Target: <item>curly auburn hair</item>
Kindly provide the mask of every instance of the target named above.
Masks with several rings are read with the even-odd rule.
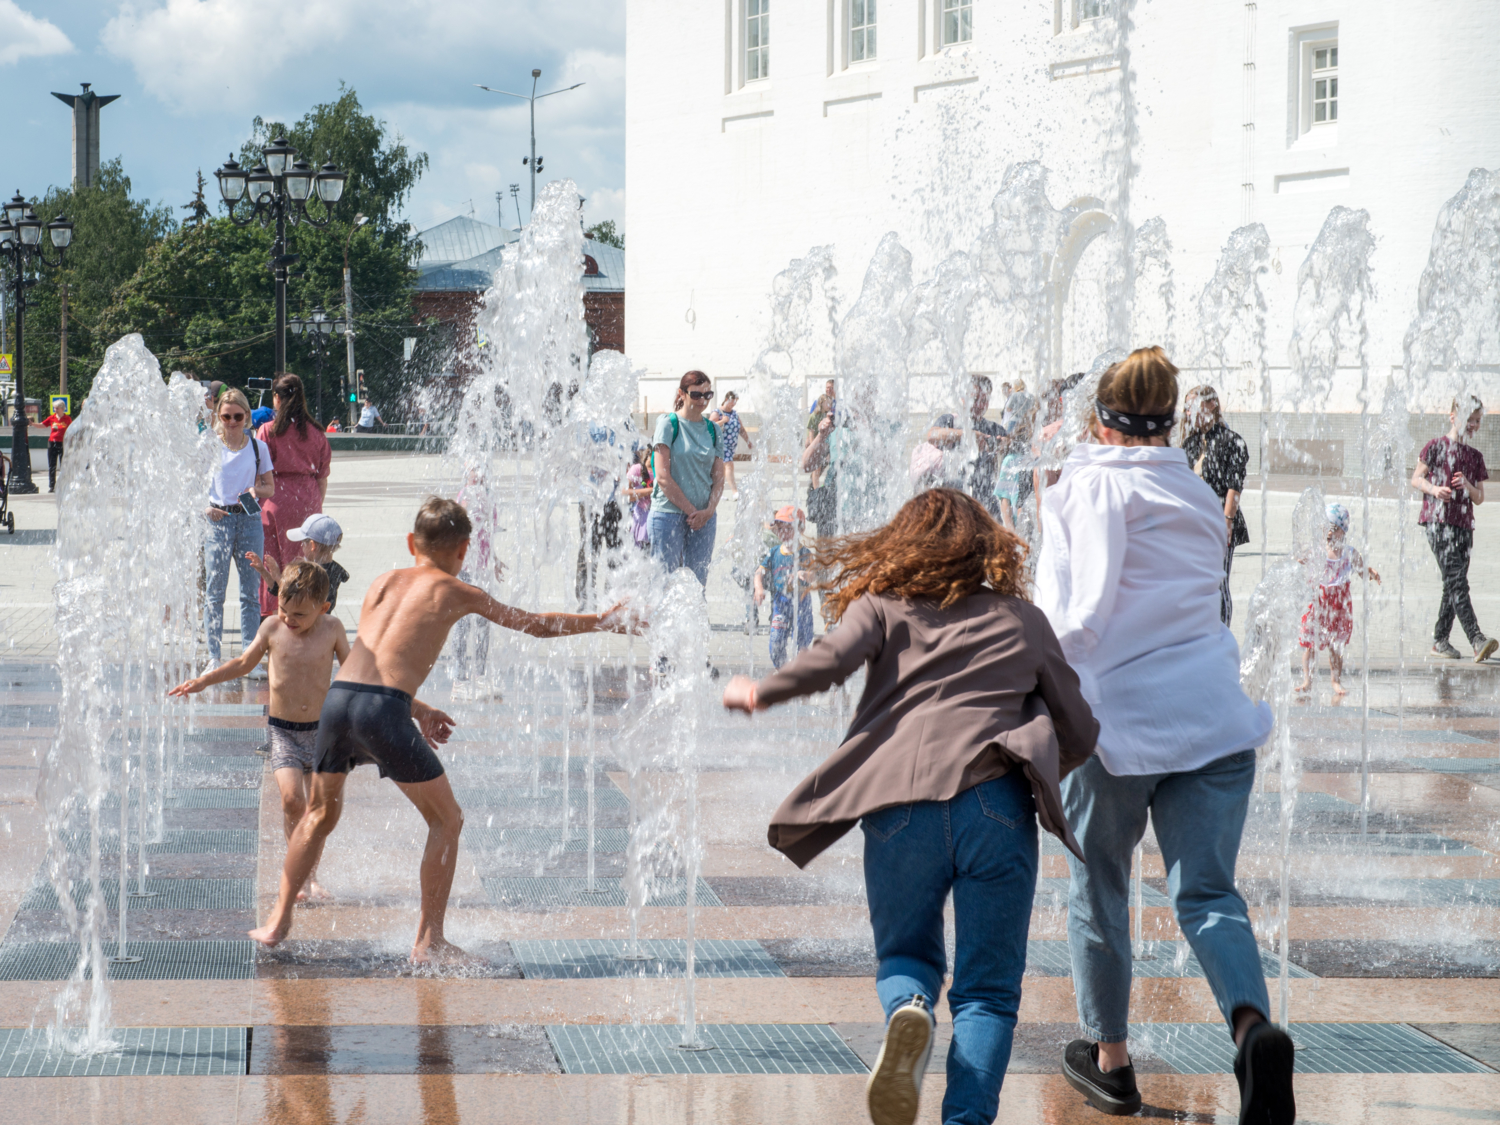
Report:
[[[901,598],[939,599],[943,609],[987,586],[998,594],[1026,599],[1022,567],[1027,547],[1019,537],[1003,528],[976,500],[954,489],[938,488],[923,492],[906,503],[888,524],[871,532],[820,542],[816,554],[818,566],[834,575],[816,588],[828,591],[826,602],[836,620],[864,593],[886,594]]]

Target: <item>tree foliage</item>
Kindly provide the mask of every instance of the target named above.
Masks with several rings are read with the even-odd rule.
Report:
[[[585,230],[585,236],[598,242],[623,250],[624,246],[624,236],[618,232],[615,220],[602,220]]]
[[[131,199],[129,182],[116,161],[102,171],[98,188],[48,194],[46,219],[64,209],[78,226],[70,256],[70,388],[77,399],[86,393],[108,344],[128,333],[139,331],[166,371],[181,370],[201,379],[222,379],[243,387],[247,378],[274,374],[274,280],[269,266],[275,230],[232,223],[214,189],[204,194],[202,176],[185,207],[186,222],[175,225],[169,208]],[[293,124],[255,119],[239,160],[248,167],[261,162],[260,147],[281,134],[315,167],[331,160],[350,175],[327,229],[288,225],[288,253],[299,255],[288,282],[288,315],[306,315],[319,305],[331,316],[345,314],[343,275],[346,247],[352,280],[357,363],[387,416],[399,414],[406,398],[401,338],[413,334],[412,267],[417,248],[414,231],[399,216],[428,162],[376,118],[364,113],[354,91],[343,87],[335,100],[316,106]],[[57,384],[57,287],[48,281],[31,291],[37,306],[27,324],[27,386],[33,395]],[[346,364],[342,339],[334,336],[324,365],[325,416],[343,416],[337,396]],[[305,339],[288,333],[287,369],[303,375],[316,395],[315,365]],[[307,209],[320,221],[329,215],[316,200]],[[356,229],[353,220],[361,212],[370,222]]]
[[[35,275],[39,280],[28,292],[25,328],[24,374],[28,395],[43,397],[58,387],[62,285],[67,284],[68,318],[68,387],[76,402],[87,390],[108,346],[118,337],[101,330],[104,315],[118,291],[144,263],[151,247],[172,230],[174,223],[170,207],[131,197],[131,183],[117,158],[101,166],[96,184],[87,188],[50,189],[34,209],[44,223],[64,213],[75,225],[74,239],[61,270],[42,269]]]

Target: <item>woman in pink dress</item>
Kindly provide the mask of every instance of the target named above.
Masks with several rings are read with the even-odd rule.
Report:
[[[298,375],[283,372],[272,384],[275,419],[262,425],[256,435],[268,447],[279,484],[275,498],[263,502],[261,510],[265,555],[284,567],[300,554],[300,544],[287,540],[286,531],[298,528],[308,517],[322,511],[327,488],[331,451],[324,433],[308,411],[303,383]],[[262,616],[268,616],[277,612],[277,601],[263,580],[260,595]]]

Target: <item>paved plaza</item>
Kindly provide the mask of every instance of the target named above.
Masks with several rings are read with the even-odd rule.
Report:
[[[72,1062],[39,1046],[69,962],[61,906],[42,872],[46,839],[36,798],[39,759],[53,739],[60,697],[51,593],[56,505],[45,495],[15,499],[16,538],[0,540],[0,977],[0,1088],[5,1120],[32,1122],[816,1122],[866,1122],[863,1086],[882,1034],[856,831],[801,872],[765,844],[765,825],[786,792],[834,746],[851,700],[837,692],[755,718],[712,714],[693,736],[703,866],[697,887],[667,883],[639,915],[640,960],[624,960],[631,923],[621,882],[630,827],[669,776],[629,767],[651,690],[641,641],[498,639],[490,652],[498,698],[453,700],[446,665],[424,697],[451,710],[461,726],[443,754],[467,817],[448,935],[486,960],[482,968],[442,975],[405,964],[417,914],[417,859],[426,828],[400,793],[369,770],[356,771],[319,875],[337,901],[298,909],[293,940],[274,952],[256,951],[243,935],[273,903],[284,847],[277,786],[255,749],[264,737],[265,682],[234,682],[201,695],[166,804],[164,838],[148,847],[150,899],[131,905],[131,944],[144,961],[118,971],[111,990],[121,1052]],[[1355,634],[1347,700],[1335,706],[1323,677],[1290,724],[1301,769],[1290,840],[1287,1004],[1298,1055],[1299,1120],[1311,1123],[1500,1122],[1500,664],[1432,663],[1425,658],[1438,581],[1425,543],[1412,528],[1404,606],[1399,595],[1395,500],[1373,500],[1370,560],[1387,580],[1371,603],[1367,716]],[[1160,852],[1145,840],[1132,1049],[1149,1118],[1201,1123],[1238,1120],[1231,1045],[1198,967],[1171,918]],[[1062,1045],[1077,1033],[1066,945],[1066,860],[1045,836],[1018,1039],[1001,1101],[1000,1122],[1102,1121],[1056,1072]],[[369,580],[408,559],[403,540],[421,496],[450,486],[437,457],[336,454],[326,508],[346,529],[339,615],[353,631]],[[1274,1007],[1280,991],[1272,930],[1281,905],[1280,773],[1265,770],[1247,830],[1239,877],[1263,941]],[[719,563],[710,579],[711,659],[725,674],[766,666],[766,635],[745,636],[743,593]],[[538,592],[533,607],[571,609],[578,512],[562,507],[537,580],[513,567],[508,587]],[[1484,506],[1472,576],[1481,623],[1500,632],[1500,572]],[[696,901],[694,1010],[705,1051],[680,1051],[687,896]],[[1266,563],[1284,558],[1300,481],[1283,479],[1270,494]],[[1259,496],[1246,498],[1253,542],[1235,564],[1234,599],[1246,608],[1262,567]],[[948,1023],[945,1003],[919,1120],[938,1121]],[[530,557],[517,527],[502,536],[501,558]],[[588,887],[587,809],[594,809],[594,887]],[[1369,755],[1369,803],[1361,832],[1361,754]],[[590,643],[598,660],[592,715],[586,705]],[[102,841],[112,871],[120,837]]]

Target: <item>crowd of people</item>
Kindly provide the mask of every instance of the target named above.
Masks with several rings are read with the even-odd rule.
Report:
[[[916,1118],[943,988],[953,1017],[942,1121],[993,1122],[1015,1035],[1043,830],[1063,843],[1069,864],[1068,937],[1080,1029],[1058,1062],[1063,1078],[1098,1110],[1128,1116],[1144,1104],[1128,1048],[1132,973],[1128,895],[1133,853],[1150,823],[1161,851],[1173,913],[1205,976],[1233,1045],[1243,1124],[1291,1125],[1295,1118],[1293,1041],[1272,1022],[1260,951],[1234,874],[1260,749],[1271,736],[1271,711],[1242,691],[1229,585],[1235,549],[1249,539],[1241,504],[1249,449],[1225,423],[1214,387],[1179,389],[1176,366],[1157,347],[1139,349],[1103,373],[1081,412],[1063,409],[1082,376],[1056,381],[1037,399],[1019,382],[1001,386],[1001,417],[990,419],[991,380],[973,378],[960,411],[936,416],[911,459],[912,498],[875,529],[839,529],[837,489],[849,489],[847,436],[832,381],[811,406],[800,467],[810,475],[807,510],[786,503],[767,521],[749,586],[754,604],[770,604],[772,673],[730,680],[722,704],[750,715],[865,674],[863,693],[841,744],[772,814],[767,842],[802,868],[858,824],[886,1033],[866,1090],[876,1125],[910,1125]],[[331,612],[347,573],[333,558],[343,531],[324,511],[331,455],[295,374],[273,382],[273,415],[250,433],[250,404],[234,387],[210,386],[205,402],[221,450],[208,492],[204,624],[213,667],[172,690],[182,697],[269,666],[268,749],[282,801],[287,850],[277,901],[251,938],[272,947],[291,934],[297,902],[326,895],[316,877],[325,842],[338,824],[346,774],[367,763],[395,782],[428,823],[413,962],[469,962],[443,931],[463,816],[438,755],[455,721],[417,696],[453,630],[461,653],[456,682],[484,669],[488,624],[541,637],[649,630],[641,610],[620,603],[601,613],[535,613],[501,604],[483,588],[503,571],[487,529],[499,529],[481,474],[472,471],[455,499],[428,498],[406,540],[413,564],[378,576],[365,595],[354,640]],[[642,550],[664,575],[685,568],[704,587],[737,443],[750,443],[731,394],[715,408],[711,379],[694,369],[631,458],[610,500],[580,525],[580,555]],[[1424,446],[1411,481],[1444,583],[1433,654],[1457,657],[1448,637],[1457,618],[1480,661],[1498,647],[1480,631],[1467,588],[1475,506],[1484,502],[1485,461],[1471,443],[1484,411],[1477,398],[1454,401],[1448,433]],[[1381,578],[1349,541],[1349,509],[1327,505],[1316,589],[1298,628],[1307,690],[1316,652],[1327,651],[1336,695],[1353,624],[1351,581]],[[223,602],[230,565],[239,570],[242,652],[221,660]],[[944,941],[944,909],[951,896],[957,938],[951,967]],[[1075,422],[1080,431],[1060,454],[1049,443]],[[820,593],[826,630],[815,637],[812,593]]]

